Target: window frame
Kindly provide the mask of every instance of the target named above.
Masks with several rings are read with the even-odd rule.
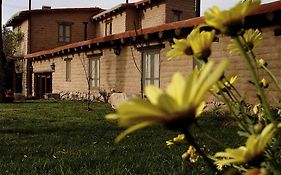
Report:
[[[65,69],[66,67],[65,72],[65,81],[67,82],[71,82],[71,71],[72,73],[71,68],[72,66],[71,65],[72,59],[70,58],[66,58],[68,59],[64,59],[65,63]]]
[[[142,77],[143,81],[142,84],[143,88],[144,88],[149,85],[153,85],[157,87],[160,87],[160,62],[160,51],[159,49],[155,49],[153,50],[149,50],[143,51],[142,56],[142,68],[143,72]],[[157,54],[158,56],[158,68],[155,64],[155,60]],[[147,60],[150,59],[150,66],[149,71],[147,68]],[[158,76],[155,76],[155,70],[158,69],[157,72],[158,72]],[[147,77],[147,71],[151,72],[150,73],[149,77]],[[152,59],[151,55],[153,55],[153,62],[151,59]],[[156,85],[155,80],[159,82]],[[146,57],[149,55],[150,55],[150,57]],[[147,83],[148,82],[150,83]]]
[[[71,43],[72,39],[72,27],[73,23],[71,22],[58,22],[58,42],[61,43]],[[66,32],[67,34],[66,29],[68,26],[69,28],[69,36],[66,36]],[[62,27],[62,36],[60,35],[61,33],[61,25]],[[69,41],[66,41],[66,39],[69,39]],[[62,41],[61,39],[62,37]]]
[[[173,20],[174,22],[183,20],[182,16],[183,12],[184,11],[172,9],[173,15]]]
[[[112,24],[112,19],[108,20],[106,20],[105,23],[105,36],[109,36],[113,34],[112,27],[113,27]],[[109,30],[108,32],[108,28],[109,26]]]

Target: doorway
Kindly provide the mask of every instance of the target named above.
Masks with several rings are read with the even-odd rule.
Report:
[[[16,76],[16,84],[15,93],[22,93],[23,88],[22,87],[23,76],[22,73],[17,73]]]
[[[38,98],[43,98],[46,93],[52,93],[52,73],[50,72],[46,73],[35,73],[34,76],[34,85],[35,97]]]

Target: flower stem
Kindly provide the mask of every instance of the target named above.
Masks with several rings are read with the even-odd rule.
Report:
[[[277,78],[275,76],[266,66],[262,65],[262,67],[267,73],[271,78],[277,87],[280,92],[281,92],[281,87],[279,83],[278,82]]]
[[[258,96],[259,94],[261,98],[261,104],[262,102],[265,112],[265,113],[269,120],[273,121],[272,115],[271,115],[269,106],[266,100],[266,98],[264,92],[259,84],[259,77],[257,72],[249,56],[243,48],[243,46],[239,38],[240,37],[234,37],[234,40],[239,49],[249,68],[251,73],[254,80],[254,83],[258,92]]]

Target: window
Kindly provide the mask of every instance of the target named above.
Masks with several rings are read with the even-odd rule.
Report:
[[[71,23],[59,23],[58,27],[59,33],[58,41],[61,42],[67,43],[71,42]]]
[[[112,34],[112,20],[108,20],[110,21],[106,21],[105,24],[105,36],[113,35]]]
[[[182,13],[184,12],[177,10],[172,10],[173,14],[173,21],[181,21],[182,19]]]
[[[100,81],[100,61],[98,57],[92,57],[94,58],[89,58],[89,69],[90,83],[91,87],[99,87]]]
[[[66,67],[66,81],[69,82],[71,81],[71,59],[65,59]]]
[[[152,51],[144,52],[143,55],[143,86],[145,87],[148,85],[153,85],[157,87],[160,87],[160,78],[159,74],[160,70],[159,64],[160,58],[159,54],[159,50],[154,50],[156,51]]]

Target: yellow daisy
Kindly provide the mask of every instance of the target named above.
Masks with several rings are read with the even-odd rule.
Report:
[[[214,93],[219,94],[221,92],[225,92],[227,87],[227,89],[231,89],[231,86],[235,83],[237,79],[237,75],[233,76],[229,77],[231,78],[225,78],[227,79],[223,81],[219,81],[217,84],[213,85],[212,89],[209,89]]]
[[[262,39],[262,34],[258,29],[254,30],[255,29],[250,29],[244,32],[243,36],[245,40],[245,42],[242,37],[239,36],[240,40],[242,43],[245,50],[246,51],[251,50],[257,47],[260,43]],[[235,42],[233,41],[235,40],[231,40],[231,42],[228,46],[228,48],[230,52],[230,54],[239,54],[240,52],[240,51]]]
[[[117,142],[124,138],[128,134],[142,128],[155,124],[162,123],[170,129],[180,131],[185,129],[195,121],[199,113],[201,113],[204,106],[203,100],[211,86],[219,80],[228,64],[228,60],[223,60],[218,66],[214,67],[214,62],[210,61],[206,64],[204,64],[201,70],[195,69],[191,74],[184,78],[180,73],[175,73],[170,84],[168,86],[165,91],[162,90],[154,86],[148,86],[145,91],[148,100],[137,99],[131,100],[122,104],[117,107],[117,114],[108,114],[105,118],[109,119],[118,120],[119,126],[124,127],[130,127],[119,135],[116,139]]]
[[[211,55],[211,45],[214,39],[215,35],[215,30],[209,31],[204,31],[200,32],[198,28],[197,28],[192,31],[190,36],[189,39],[190,43],[193,53],[194,57],[200,60],[207,62],[208,57]]]
[[[253,166],[259,166],[264,157],[264,152],[267,145],[271,140],[276,130],[275,126],[271,123],[265,127],[259,135],[253,135],[249,136],[247,140],[246,145],[235,149],[231,149],[229,148],[224,151],[226,152],[219,152],[215,154],[215,157],[219,158],[223,158],[222,159],[218,160],[216,160],[216,164],[220,166],[235,164],[247,163]]]
[[[174,58],[186,55],[193,55],[195,58],[206,61],[206,59],[210,56],[211,52],[210,48],[215,36],[215,30],[209,31],[202,31],[201,33],[199,27],[197,27],[188,35],[186,39],[179,39],[181,40],[174,39],[175,44],[172,47],[172,48],[167,54],[168,59]]]
[[[206,11],[204,17],[207,24],[217,29],[223,33],[232,36],[236,36],[240,31],[243,26],[244,22],[244,18],[250,11],[258,6],[262,2],[259,0],[245,0],[245,1],[237,3],[236,5],[228,10],[222,10],[215,6]]]
[[[167,54],[168,60],[170,60],[170,59],[179,57],[187,55],[191,55],[193,54],[191,46],[189,41],[188,38],[184,39],[179,39],[179,40],[174,38],[173,40],[175,44],[171,46],[173,47],[172,48]]]

